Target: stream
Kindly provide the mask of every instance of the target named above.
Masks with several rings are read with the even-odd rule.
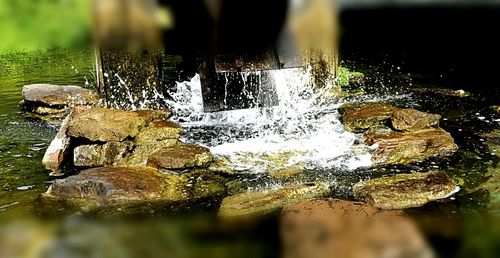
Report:
[[[366,73],[367,81],[364,94],[337,99],[324,97],[304,87],[308,77],[295,70],[284,70],[273,73],[280,102],[279,106],[256,109],[203,113],[200,82],[198,75],[188,82],[177,83],[176,91],[172,92],[174,117],[186,129],[181,138],[187,142],[208,146],[215,156],[228,158],[241,174],[234,177],[248,189],[262,189],[277,188],[296,180],[272,177],[266,173],[270,168],[277,170],[298,165],[305,169],[304,176],[297,180],[307,182],[328,180],[334,187],[331,197],[352,199],[351,185],[361,180],[403,172],[440,170],[445,172],[461,185],[461,191],[452,198],[405,211],[416,221],[440,257],[497,257],[500,252],[500,204],[493,202],[497,193],[490,193],[480,187],[489,179],[488,172],[498,168],[500,156],[484,136],[500,128],[500,114],[492,111],[489,106],[500,104],[500,88],[484,90],[468,85],[451,84],[442,78],[403,72],[400,66],[389,64],[371,65],[355,60],[343,64]],[[46,191],[52,179],[40,164],[44,153],[58,129],[57,125],[25,117],[17,105],[22,99],[21,90],[24,85],[38,83],[85,86],[93,81],[93,53],[89,50],[68,50],[61,49],[43,52],[0,53],[0,180],[0,235],[15,234],[40,245],[54,231],[58,231],[57,244],[41,257],[152,257],[158,253],[168,254],[160,257],[279,257],[280,251],[278,221],[274,218],[255,226],[226,229],[213,221],[219,203],[206,203],[200,206],[169,210],[163,213],[149,212],[124,216],[94,215],[88,218],[77,211],[65,212],[63,207],[54,207],[50,210],[42,209],[38,196]],[[342,104],[363,101],[379,101],[442,115],[441,127],[451,133],[459,149],[451,158],[429,160],[410,166],[388,166],[370,167],[370,155],[367,149],[352,147],[360,136],[344,131],[337,108]],[[472,95],[462,98],[414,92],[414,87],[463,89]]]

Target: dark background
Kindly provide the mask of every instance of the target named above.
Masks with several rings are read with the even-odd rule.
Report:
[[[400,66],[403,72],[426,74],[454,83],[458,87],[469,89],[496,89],[499,85],[499,69],[498,64],[500,56],[500,28],[500,5],[459,5],[449,4],[436,6],[408,5],[357,7],[345,9],[341,12],[341,22],[343,29],[341,41],[341,51],[342,59],[367,63],[375,65],[386,63]]]

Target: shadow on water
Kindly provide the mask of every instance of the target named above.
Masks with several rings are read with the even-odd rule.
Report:
[[[40,193],[44,192],[53,178],[48,177],[40,163],[44,152],[57,130],[55,126],[23,117],[18,108],[22,86],[31,83],[41,83],[85,85],[85,77],[91,78],[92,60],[92,51],[76,51],[60,50],[49,52],[0,54],[0,186],[0,236],[10,241],[1,244],[12,243],[11,249],[17,248],[14,243],[23,243],[18,248],[33,246],[33,252],[43,251],[43,257],[87,257],[93,255],[107,257],[279,257],[278,221],[276,217],[255,225],[225,225],[214,216],[219,202],[211,200],[197,205],[160,209],[153,207],[142,207],[125,215],[122,211],[110,210],[81,217],[82,211],[66,210],[61,207],[40,208],[37,199]],[[461,184],[462,189],[455,197],[407,211],[420,225],[441,257],[497,257],[499,243],[498,218],[490,215],[490,194],[478,187],[489,179],[488,171],[499,164],[499,159],[485,140],[484,135],[500,128],[499,115],[490,110],[489,106],[499,101],[498,95],[472,92],[470,97],[463,98],[411,91],[417,87],[441,87],[448,84],[425,77],[405,74],[395,66],[367,66],[360,62],[347,62],[346,65],[365,71],[368,78],[365,89],[367,95],[344,100],[350,102],[381,99],[400,107],[412,107],[423,111],[441,114],[444,118],[441,126],[451,133],[459,147],[459,151],[449,159],[431,160],[409,166],[386,166],[370,168],[359,168],[354,171],[310,169],[298,177],[278,179],[263,175],[228,176],[227,180],[240,183],[227,190],[239,191],[261,185],[279,184],[284,185],[295,182],[327,181],[334,182],[332,197],[352,199],[351,184],[365,179],[406,172],[422,172],[432,170],[443,170]],[[217,138],[217,133],[228,128],[211,127],[189,127],[185,137],[196,140],[210,142],[206,137]],[[245,128],[234,128],[233,134],[243,139],[247,137]],[[15,235],[23,239],[19,242]],[[253,134],[251,126],[248,133]]]

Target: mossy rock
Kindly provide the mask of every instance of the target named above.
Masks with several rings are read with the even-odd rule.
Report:
[[[339,110],[342,116],[342,120],[344,127],[347,131],[354,132],[362,132],[372,127],[383,124],[389,119],[390,119],[394,111],[399,110],[399,109],[388,104],[377,102],[367,102],[365,103],[351,103],[342,105]]]
[[[374,179],[358,183],[353,186],[353,191],[356,199],[370,203],[379,208],[384,209],[402,209],[422,206],[431,201],[447,198],[456,193],[460,189],[447,174],[440,172],[402,174],[389,177]]]
[[[278,189],[257,191],[259,190],[249,191],[224,198],[218,213],[218,216],[223,219],[230,220],[249,220],[258,219],[264,217],[280,210],[284,205],[293,203],[305,199],[319,197],[327,195],[330,191],[330,189],[328,185],[321,183],[313,183],[309,184],[303,184],[288,186]]]

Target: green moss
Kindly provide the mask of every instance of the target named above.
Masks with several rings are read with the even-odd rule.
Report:
[[[338,67],[336,80],[337,84],[338,85],[344,90],[351,90],[357,86],[361,86],[364,82],[365,76],[363,73],[359,72],[352,71],[345,67]]]

